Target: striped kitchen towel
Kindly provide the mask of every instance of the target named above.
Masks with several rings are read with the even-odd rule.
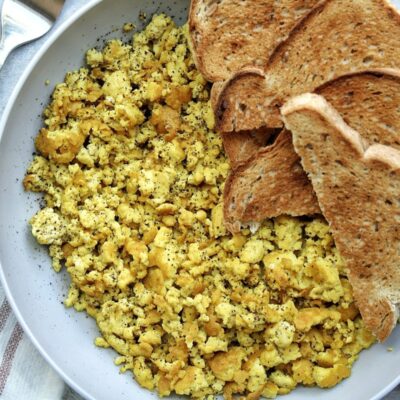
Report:
[[[76,394],[66,386],[62,380],[54,370],[49,366],[30,341],[18,323],[5,297],[3,289],[0,284],[0,399],[9,400],[81,400],[81,397]]]

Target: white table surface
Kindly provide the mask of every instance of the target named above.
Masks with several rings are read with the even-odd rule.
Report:
[[[0,72],[0,119],[11,93],[24,69],[28,62],[47,39],[48,35],[45,35],[44,37],[36,41],[18,48],[9,56]],[[86,3],[86,0],[66,0],[66,2],[62,13],[56,24],[58,24],[64,20],[80,7]],[[400,385],[397,388],[384,398],[384,400],[400,400]],[[0,0],[0,7],[3,1],[4,0]],[[342,399],[345,400],[351,400],[349,399]]]

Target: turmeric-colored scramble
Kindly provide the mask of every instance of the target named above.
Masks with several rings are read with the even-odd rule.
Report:
[[[67,74],[65,82],[56,86],[51,102],[45,111],[45,125],[36,139],[37,154],[28,170],[23,184],[27,190],[44,193],[46,206],[31,219],[32,232],[38,242],[48,246],[54,269],[58,272],[64,265],[73,280],[65,304],[96,318],[101,336],[94,341],[99,347],[113,347],[119,354],[115,362],[124,371],[131,371],[139,384],[164,396],[174,392],[197,399],[211,399],[222,392],[226,400],[239,393],[249,400],[289,393],[298,385],[331,387],[350,375],[351,367],[359,352],[375,341],[365,328],[353,300],[345,268],[324,220],[281,217],[264,222],[254,235],[247,229],[232,237],[224,228],[222,210],[222,192],[229,167],[220,138],[213,130],[214,122],[209,99],[209,86],[196,69],[188,45],[186,27],[177,27],[166,15],[157,15],[143,31],[135,34],[131,46],[112,39],[101,52],[94,49],[87,51],[87,67]]]

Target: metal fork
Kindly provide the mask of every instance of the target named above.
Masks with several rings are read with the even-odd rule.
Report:
[[[1,15],[1,26],[0,51],[0,70],[3,65],[7,57],[13,49],[25,43],[36,39],[48,32],[61,12],[65,0],[4,0]]]

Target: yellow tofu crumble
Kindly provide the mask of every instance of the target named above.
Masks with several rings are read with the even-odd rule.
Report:
[[[350,375],[352,365],[361,350],[370,346],[375,340],[365,328],[354,302],[345,267],[335,246],[327,224],[322,218],[302,219],[283,216],[263,223],[256,233],[245,230],[232,237],[223,225],[222,194],[229,167],[219,135],[214,132],[214,121],[210,103],[210,87],[195,67],[188,44],[187,26],[179,27],[166,15],[156,15],[144,30],[134,34],[131,45],[112,39],[102,51],[91,49],[86,53],[87,67],[67,74],[64,83],[56,85],[50,105],[45,110],[45,125],[36,138],[37,152],[24,180],[26,190],[44,193],[45,207],[31,219],[32,233],[40,244],[48,245],[54,269],[58,271],[65,265],[72,282],[65,304],[94,317],[102,335],[95,340],[96,346],[112,348],[120,354],[115,361],[122,371],[131,371],[139,384],[164,396],[175,393],[197,399],[211,399],[222,393],[227,400],[238,394],[249,400],[289,393],[298,385],[332,387]]]

